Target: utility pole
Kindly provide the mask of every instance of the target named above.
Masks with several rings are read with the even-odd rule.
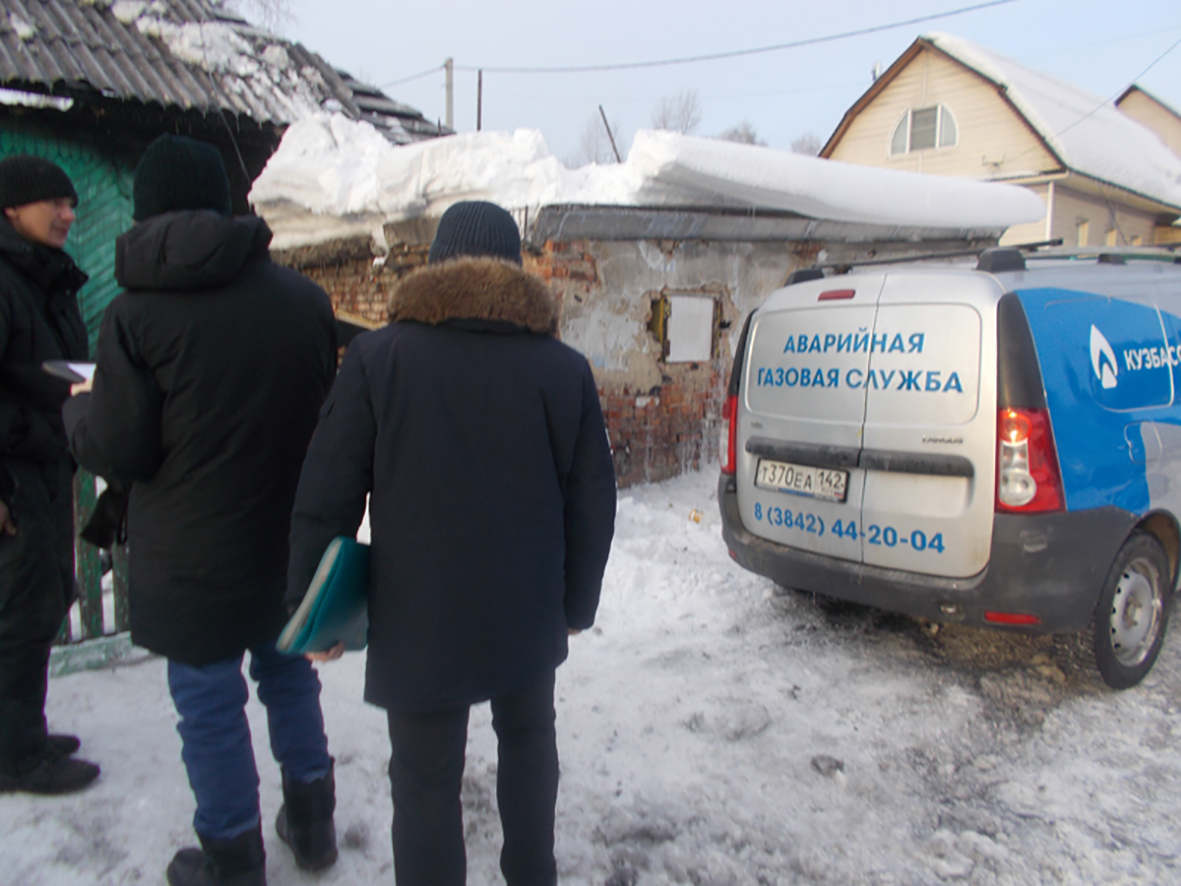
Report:
[[[446,126],[454,132],[454,63],[453,58],[449,57],[445,61],[445,91],[446,95],[445,112]]]
[[[476,132],[480,132],[482,128],[482,102],[483,80],[483,71],[479,68],[478,73],[477,108]]]

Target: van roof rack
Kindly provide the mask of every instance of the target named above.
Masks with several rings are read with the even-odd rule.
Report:
[[[955,258],[980,257],[986,253],[1000,251],[1018,253],[1019,258],[1022,251],[1033,251],[1043,247],[1060,246],[1063,241],[1059,239],[1016,245],[1008,247],[985,247],[979,246],[965,249],[859,260],[818,263],[810,267],[792,271],[784,285],[789,285],[807,280],[820,279],[825,271],[830,271],[837,275],[846,273],[854,268],[893,264],[901,264]],[[818,271],[820,276],[805,276],[814,274]]]
[[[1057,259],[1062,260],[1084,260],[1095,261],[1100,264],[1120,265],[1135,261],[1145,261],[1181,264],[1181,255],[1176,254],[1181,243],[1153,246],[1062,247],[1040,250],[1030,256],[1031,260]]]

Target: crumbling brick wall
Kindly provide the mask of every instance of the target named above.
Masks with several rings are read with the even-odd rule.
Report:
[[[619,292],[618,280],[605,279],[596,245],[585,241],[549,242],[526,258],[526,267],[546,280],[562,303],[562,334],[569,339],[585,338],[586,326],[603,322],[602,304],[607,298],[616,297],[632,307],[630,319],[639,339],[630,345],[635,352],[620,358],[632,365],[626,370],[611,370],[587,347],[595,374],[620,486],[663,480],[716,463],[717,443],[729,364],[729,347],[720,346],[712,360],[695,363],[666,363],[661,360],[659,344],[643,332],[650,318],[651,292],[636,298]],[[729,326],[738,314],[723,287],[716,287]],[[662,244],[658,246],[675,251],[678,244]]]
[[[368,237],[357,237],[288,250],[271,252],[276,262],[295,269],[321,286],[330,296],[334,312],[344,311],[379,325],[386,323],[388,299],[393,286],[405,275],[426,264],[430,244],[396,243],[384,255],[376,254]]]

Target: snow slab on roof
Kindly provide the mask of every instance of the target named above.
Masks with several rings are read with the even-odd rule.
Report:
[[[1003,88],[1009,100],[1069,169],[1181,209],[1181,158],[1169,150],[1156,133],[1122,112],[1112,103],[961,38],[939,33],[924,34],[933,45]]]
[[[293,205],[325,219],[324,226],[302,224],[300,234],[277,235],[275,246],[283,249],[340,235],[340,219],[355,219],[358,224],[440,215],[449,205],[462,200],[487,199],[512,210],[529,210],[531,217],[542,206],[560,204],[761,209],[786,211],[833,221],[941,228],[1002,229],[1044,217],[1045,206],[1031,191],[1015,186],[875,169],[749,145],[645,130],[637,133],[626,163],[568,169],[549,153],[542,135],[534,130],[467,133],[394,147],[368,124],[337,115],[318,114],[292,124],[253,188],[249,199],[268,218],[271,208]]]

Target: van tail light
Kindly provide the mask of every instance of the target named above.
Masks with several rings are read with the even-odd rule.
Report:
[[[1065,505],[1061,477],[1056,458],[1048,412],[1044,409],[1005,408],[998,409],[998,468],[996,494],[996,508],[997,512],[1032,513],[1062,510]]]
[[[719,444],[719,457],[721,473],[732,475],[736,473],[737,399],[737,395],[729,395],[726,399],[723,407],[722,422]]]

